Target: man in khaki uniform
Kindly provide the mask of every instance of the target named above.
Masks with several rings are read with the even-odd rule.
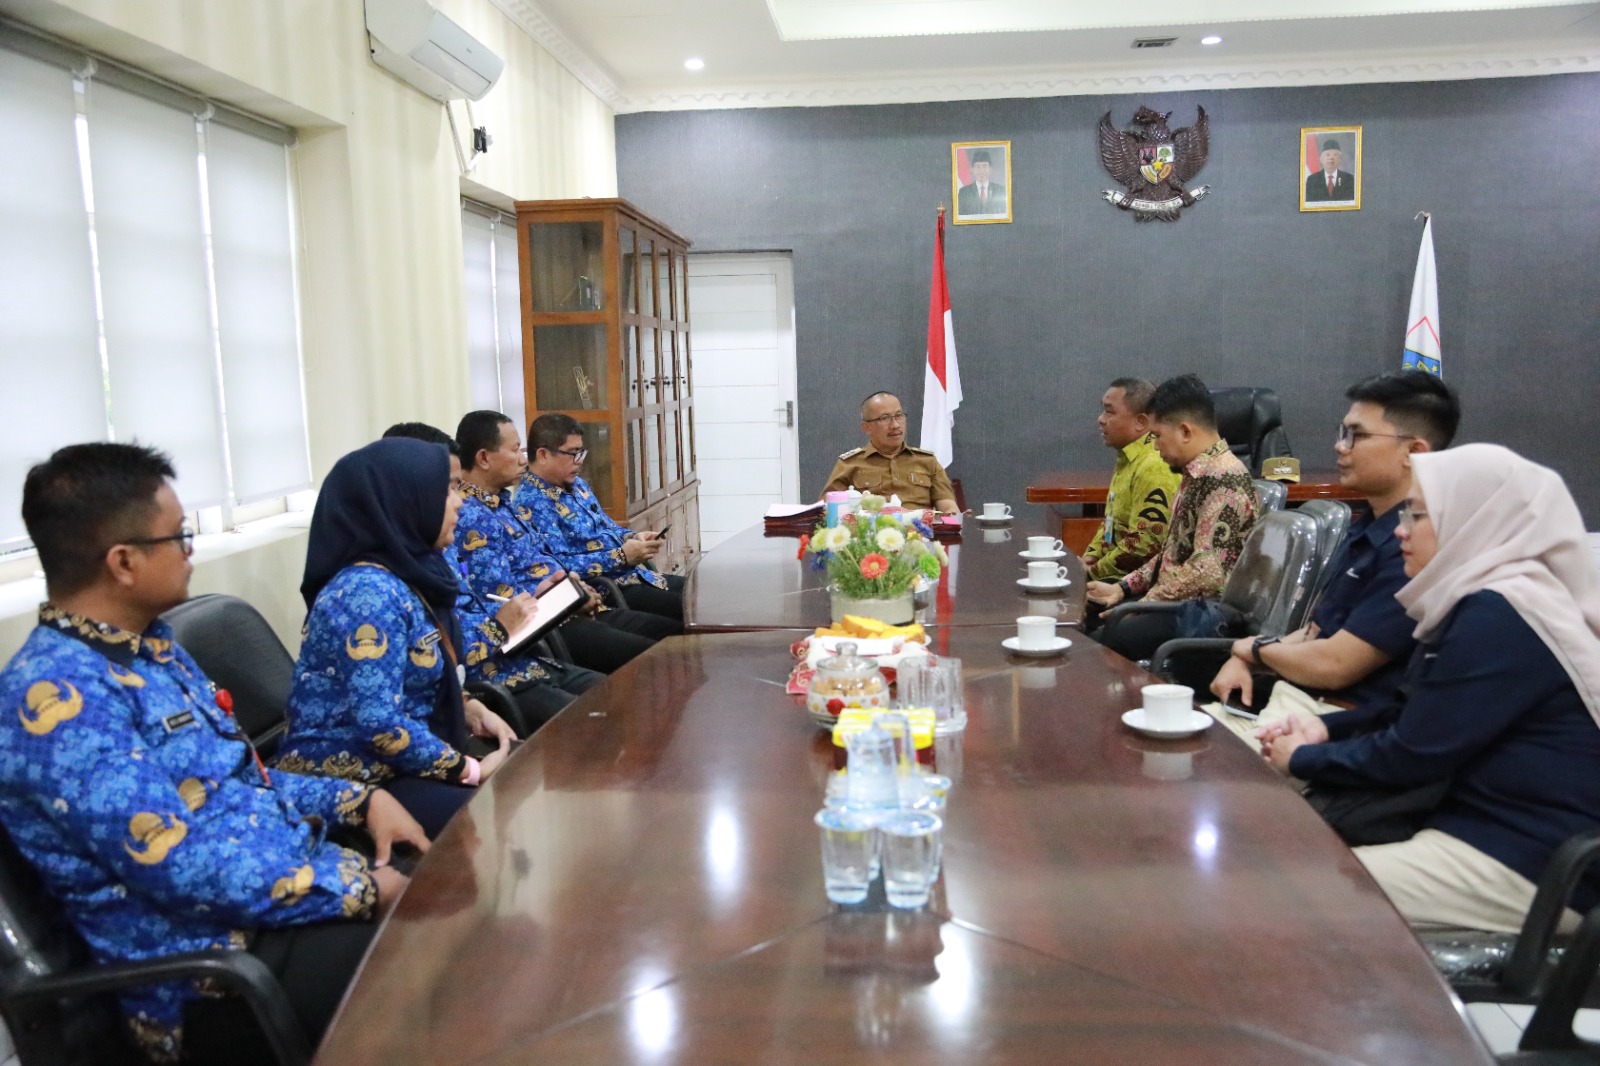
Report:
[[[886,497],[897,494],[907,508],[931,508],[942,513],[953,513],[959,510],[948,475],[931,452],[905,445],[907,418],[898,396],[880,391],[862,403],[861,425],[868,437],[869,445],[841,454],[824,489],[824,493],[854,488]]]

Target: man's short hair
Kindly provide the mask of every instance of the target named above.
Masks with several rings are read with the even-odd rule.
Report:
[[[570,416],[562,413],[548,413],[539,416],[533,420],[529,427],[526,445],[531,455],[535,455],[540,448],[552,452],[558,452],[572,435],[584,436],[581,424]]]
[[[22,496],[22,519],[38,553],[51,596],[70,595],[90,586],[98,575],[104,555],[113,545],[147,535],[158,508],[155,497],[163,484],[176,476],[170,458],[163,452],[135,444],[91,443],[65,446],[27,472]]]
[[[1330,150],[1343,151],[1339,140],[1329,138],[1323,141],[1321,145],[1321,151],[1325,152]]]
[[[886,396],[899,399],[898,395],[886,390],[879,390],[869,395],[861,402],[860,407],[861,418],[864,422],[867,417],[867,408],[870,403],[880,397]]]
[[[501,412],[487,409],[472,411],[463,416],[458,425],[455,439],[463,464],[470,469],[475,466],[477,453],[482,450],[497,451],[501,442],[500,426],[511,423],[511,419]]]
[[[1209,389],[1197,375],[1187,374],[1166,380],[1154,389],[1145,409],[1151,416],[1170,425],[1182,421],[1188,421],[1201,428],[1214,431],[1216,427],[1215,404]]]
[[[1459,397],[1440,377],[1422,370],[1410,369],[1383,373],[1366,379],[1347,389],[1346,398],[1354,402],[1365,402],[1380,406],[1384,412],[1384,418],[1401,431],[1426,441],[1433,450],[1442,450],[1450,445],[1458,429],[1461,413]]]
[[[1135,416],[1145,414],[1148,410],[1150,400],[1157,387],[1155,383],[1147,379],[1128,377],[1123,377],[1114,380],[1108,385],[1108,389],[1121,389],[1124,394],[1124,402],[1129,412]]]
[[[974,165],[978,163],[992,163],[990,152],[985,149],[973,150],[969,157],[969,162]]]
[[[429,443],[445,445],[451,454],[460,457],[461,453],[454,438],[434,426],[420,422],[401,422],[390,427],[382,433],[382,438],[404,438],[420,440]]]

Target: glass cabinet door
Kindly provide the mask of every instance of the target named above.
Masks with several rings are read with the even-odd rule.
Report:
[[[638,310],[637,279],[638,275],[638,258],[634,231],[626,227],[619,227],[619,249],[621,305],[624,312],[637,314]]]
[[[613,465],[611,444],[612,438],[610,425],[603,422],[580,422],[584,436],[584,445],[589,451],[580,470],[581,476],[588,482],[602,506],[608,510],[612,509],[617,502],[612,491],[612,477]]]
[[[537,312],[597,311],[603,308],[604,292],[603,225],[598,222],[534,222],[527,227],[531,262],[534,266],[531,288],[532,311]]]
[[[643,503],[646,493],[643,465],[643,418],[635,418],[625,422],[626,486],[629,504]]]
[[[533,330],[537,406],[542,410],[588,410],[606,408],[608,392],[606,328],[603,324],[570,326],[562,325],[535,326]]]
[[[624,335],[622,362],[625,378],[625,387],[624,406],[629,407],[637,407],[642,403],[641,394],[642,390],[640,376],[638,342],[638,326],[625,326],[622,331]]]
[[[645,435],[646,490],[653,495],[663,487],[661,472],[661,420],[659,415],[651,414],[644,419]]]
[[[680,437],[678,425],[678,412],[675,408],[666,412],[663,429],[664,435],[665,483],[670,484],[677,482],[681,476],[680,451]]]
[[[658,334],[656,330],[647,327],[641,329],[639,338],[641,362],[640,376],[641,388],[641,405],[650,405],[660,403],[659,372]]]
[[[686,255],[682,252],[674,252],[674,272],[676,280],[676,288],[677,298],[675,320],[681,324],[687,324],[689,313],[687,298],[687,274]]]
[[[656,316],[656,307],[654,287],[653,242],[641,235],[638,245],[638,251],[640,266],[639,313],[644,316]]]
[[[656,258],[658,284],[657,285],[659,305],[658,316],[663,319],[672,319],[676,317],[674,305],[674,287],[671,268],[673,258],[670,249],[663,247],[658,250]]]

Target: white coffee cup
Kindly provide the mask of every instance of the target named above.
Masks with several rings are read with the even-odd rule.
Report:
[[[990,519],[1004,519],[1012,517],[1012,510],[1010,506],[1002,502],[992,502],[983,504],[983,517]]]
[[[1053,585],[1068,579],[1069,569],[1063,565],[1059,565],[1052,561],[1041,561],[1027,563],[1028,578],[1031,583],[1040,586]]]
[[[1145,685],[1141,690],[1146,723],[1150,728],[1158,730],[1176,730],[1187,726],[1192,708],[1193,689],[1187,686],[1168,684]]]
[[[1018,647],[1029,650],[1042,650],[1052,647],[1056,639],[1057,620],[1049,616],[1034,615],[1016,618]]]
[[[1012,534],[1010,530],[1005,528],[983,529],[983,539],[985,543],[1001,543],[1010,541],[1012,538]]]
[[[1028,541],[1028,552],[1033,555],[1040,556],[1048,556],[1063,550],[1063,541],[1046,536],[1029,536]]]

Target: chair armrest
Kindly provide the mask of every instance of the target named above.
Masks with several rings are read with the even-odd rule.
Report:
[[[1210,654],[1225,660],[1230,653],[1234,641],[1229,638],[1213,637],[1215,638],[1178,638],[1167,641],[1160,646],[1150,660],[1149,671],[1166,679],[1165,668],[1169,659],[1179,656],[1203,654]]]
[[[1600,855],[1600,829],[1570,837],[1555,851],[1541,876],[1534,899],[1505,970],[1501,983],[1509,990],[1520,995],[1531,995],[1543,972],[1546,957],[1572,890],[1580,878]]]
[[[629,605],[620,585],[610,577],[601,576],[592,579],[595,584],[599,585],[605,600],[612,607],[620,609],[628,609]]]
[[[464,689],[466,695],[479,700],[490,710],[507,722],[515,722],[519,716],[515,699],[509,689],[504,684],[482,681],[476,681],[467,683]]]
[[[1120,603],[1106,611],[1103,616],[1103,621],[1108,624],[1122,617],[1136,614],[1155,613],[1174,613],[1180,609],[1184,601],[1152,601],[1136,600],[1131,602]]]
[[[1518,1049],[1525,1051],[1572,1049],[1588,1046],[1574,1031],[1574,1019],[1600,964],[1600,906],[1586,915],[1578,931],[1562,956],[1523,1033]],[[1541,892],[1549,878],[1541,879]]]
[[[8,992],[8,998],[18,1002],[57,1002],[66,999],[121,991],[132,987],[182,979],[208,978],[227,991],[238,993],[246,1001],[277,1061],[284,1066],[304,1066],[311,1058],[307,1037],[285,994],[269,967],[262,960],[241,950],[184,954],[140,961],[93,965],[56,975],[18,980]]]

